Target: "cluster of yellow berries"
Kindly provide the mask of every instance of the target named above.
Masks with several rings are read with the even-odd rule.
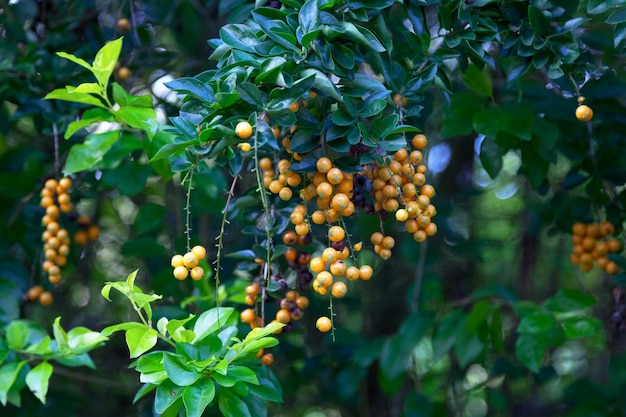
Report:
[[[26,294],[26,299],[31,302],[38,301],[43,307],[53,304],[54,300],[53,294],[49,291],[45,291],[41,285],[35,285],[28,290]]]
[[[436,214],[436,209],[431,200],[435,194],[434,186],[426,183],[425,175],[427,168],[423,161],[422,149],[428,144],[425,135],[419,134],[413,137],[412,144],[415,149],[409,152],[406,148],[402,148],[392,155],[389,161],[383,164],[377,164],[367,165],[364,174],[371,182],[372,194],[374,198],[374,212],[381,212],[394,213],[396,221],[403,223],[406,231],[412,234],[415,241],[422,242],[429,236],[437,234],[437,225],[431,221]],[[371,239],[377,253],[384,259],[388,259],[391,249],[396,243],[381,234],[372,235]]]
[[[587,224],[580,222],[576,222],[572,227],[572,237],[573,247],[570,259],[573,264],[580,266],[581,270],[587,272],[592,270],[594,264],[603,269],[609,274],[617,274],[620,270],[617,264],[613,261],[609,259],[608,254],[613,253],[619,253],[622,249],[622,244],[618,239],[612,236],[616,230],[612,223],[606,221],[599,224],[591,223]]]
[[[299,174],[289,170],[291,163],[285,159],[280,160],[276,167],[278,172],[274,169],[272,161],[268,158],[262,158],[259,162],[259,168],[261,169],[263,177],[263,185],[272,193],[278,195],[281,200],[288,201],[292,199],[293,195],[293,190],[289,187],[296,187],[300,185],[302,179]]]
[[[45,214],[42,218],[42,224],[45,229],[41,236],[44,243],[44,260],[41,268],[47,273],[49,282],[53,284],[58,284],[61,280],[61,272],[60,268],[66,265],[67,261],[67,257],[70,251],[70,237],[68,231],[60,225],[60,213],[70,213],[73,209],[70,196],[68,192],[72,185],[71,178],[63,178],[59,180],[51,179],[46,181],[41,192],[40,206],[45,209]]]
[[[205,273],[203,268],[197,264],[206,257],[206,248],[200,245],[195,246],[188,252],[183,255],[179,254],[174,255],[171,259],[171,265],[173,268],[173,274],[176,279],[183,281],[189,276],[194,280],[201,280],[204,276]]]
[[[593,117],[593,113],[592,109],[588,106],[584,104],[585,97],[581,96],[578,99],[578,105],[575,112],[575,115],[578,120],[585,122],[591,121]]]

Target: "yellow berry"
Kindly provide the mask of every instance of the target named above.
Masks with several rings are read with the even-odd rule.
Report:
[[[332,324],[331,320],[327,317],[323,316],[316,321],[316,328],[321,332],[325,333],[331,330]]]
[[[246,139],[250,137],[252,134],[252,126],[246,121],[242,121],[237,124],[235,128],[235,133],[238,137],[242,139]]]
[[[178,280],[184,280],[188,277],[189,272],[187,268],[183,266],[178,266],[174,268],[173,273],[174,277]]]

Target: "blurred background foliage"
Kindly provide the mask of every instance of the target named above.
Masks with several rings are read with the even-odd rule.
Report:
[[[626,284],[596,268],[587,274],[568,261],[572,246],[569,233],[573,222],[612,221],[621,236],[624,217],[626,166],[626,130],[623,22],[613,14],[621,1],[533,1],[559,18],[588,19],[572,33],[579,52],[569,51],[566,42],[551,52],[564,62],[549,68],[542,65],[553,57],[537,43],[532,53],[526,48],[551,29],[551,21],[527,14],[527,3],[482,1],[466,3],[497,5],[494,16],[519,22],[524,42],[511,44],[494,70],[460,68],[448,61],[448,84],[424,92],[417,121],[429,139],[429,181],[436,186],[439,234],[424,245],[398,234],[398,247],[390,263],[373,261],[376,278],[355,288],[336,308],[338,329],[335,342],[315,331],[315,320],[328,306],[311,295],[312,305],[293,332],[282,336],[273,367],[283,385],[285,403],[270,413],[277,416],[519,416],[533,414],[573,416],[626,416],[626,361],[623,330],[624,306],[614,287]],[[24,302],[23,294],[33,285],[45,282],[39,265],[42,257],[39,194],[45,180],[58,175],[70,146],[81,138],[63,139],[61,129],[77,117],[80,106],[42,99],[50,90],[83,81],[84,73],[54,54],[61,50],[89,60],[104,43],[123,34],[117,22],[124,17],[130,21],[119,65],[130,70],[130,75],[116,72],[115,80],[134,93],[151,93],[162,121],[177,114],[176,98],[162,83],[183,76],[192,76],[212,67],[207,39],[216,38],[221,25],[246,19],[255,2],[239,0],[147,1],[1,0],[0,11],[0,325],[21,317],[35,320],[47,328],[61,314],[67,327],[82,325],[97,329],[128,318],[126,306],[104,301],[99,293],[104,281],[120,279],[139,267],[141,285],[167,297],[154,315],[185,316],[180,301],[214,291],[172,279],[169,258],[185,248],[184,191],[179,174],[144,163],[140,141],[129,136],[98,171],[76,174],[72,196],[78,214],[88,216],[100,227],[100,237],[84,246],[74,245],[50,307]],[[130,369],[123,340],[116,337],[92,355],[98,370],[61,369],[53,376],[47,406],[25,393],[21,408],[6,406],[1,415],[20,416],[153,415],[150,399],[131,405],[139,381]],[[599,331],[556,337],[541,349],[532,374],[532,358],[516,355],[516,328],[529,309],[551,297],[553,306],[564,288],[591,294],[597,302],[592,308],[583,304],[585,314],[603,323]],[[229,184],[222,170],[214,166],[196,175],[191,201],[193,241],[213,249]],[[249,279],[230,258],[224,258],[223,289],[233,301],[241,300],[243,287]],[[445,14],[460,2],[408,1],[431,21],[453,19]],[[595,111],[593,126],[577,121],[574,116],[578,88]],[[227,228],[223,243],[226,253],[245,248],[248,243],[234,226]],[[365,236],[377,229],[378,219],[373,216],[357,218],[352,225]],[[527,123],[526,113],[545,116],[551,126],[536,128]],[[468,53],[471,44],[447,39],[449,52]],[[192,313],[213,305],[214,298],[193,299]],[[537,128],[528,144],[520,141],[514,133]],[[79,230],[79,224],[67,219],[70,234]],[[491,330],[511,337],[488,336]],[[447,94],[448,86],[463,93]]]

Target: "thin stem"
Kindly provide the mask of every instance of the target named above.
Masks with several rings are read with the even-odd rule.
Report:
[[[255,128],[254,139],[254,168],[257,184],[257,190],[260,194],[264,212],[265,222],[261,222],[260,224],[264,224],[266,235],[266,254],[265,267],[263,271],[263,277],[262,296],[261,300],[262,304],[262,326],[265,322],[264,311],[265,288],[268,284],[270,276],[270,267],[272,243],[270,229],[270,221],[271,217],[269,204],[261,176],[258,155],[258,130]],[[262,119],[264,115],[260,115],[257,119],[257,121]]]
[[[219,307],[220,306],[220,302],[218,294],[218,291],[220,284],[221,256],[221,252],[223,244],[223,238],[225,230],[225,225],[229,223],[227,217],[228,213],[228,209],[231,200],[234,195],[234,190],[239,177],[235,175],[231,184],[223,211],[222,210],[223,215],[220,227],[220,232],[216,239],[217,241],[216,245],[217,251],[216,258],[214,262],[215,268],[215,292],[216,306]]]
[[[195,163],[190,169],[186,175],[182,182],[183,184],[188,180],[188,184],[186,192],[186,203],[185,207],[186,217],[186,227],[185,231],[186,237],[186,247],[188,253],[191,249],[191,225],[190,212],[191,206],[190,202],[191,192],[193,188],[192,184],[193,182],[193,177],[195,169]]]
[[[331,333],[332,341],[335,342],[335,332],[334,317],[335,315],[333,307],[333,298],[332,293],[329,298],[329,308],[330,312],[331,328]]]
[[[347,242],[350,249],[350,256],[353,260],[354,266],[358,266],[357,261],[355,254],[354,256],[354,248],[351,241],[351,234],[348,232],[345,221],[342,215],[339,219],[341,224],[341,225],[345,232],[345,237]]]
[[[54,173],[55,177],[57,177],[59,173],[60,166],[59,155],[59,142],[58,131],[57,127],[56,122],[52,124],[53,137],[54,145],[54,155],[55,159],[54,166]]]

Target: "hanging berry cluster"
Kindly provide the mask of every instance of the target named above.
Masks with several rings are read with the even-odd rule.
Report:
[[[73,210],[73,207],[69,193],[72,183],[71,178],[63,178],[58,181],[54,179],[48,179],[45,183],[41,193],[40,205],[45,209],[45,213],[42,219],[42,224],[45,229],[42,234],[42,240],[44,243],[44,260],[42,266],[43,271],[45,271],[51,284],[58,284],[61,280],[61,268],[67,264],[67,257],[70,252],[70,239],[69,232],[60,225],[60,213],[70,214]],[[37,297],[41,301],[41,297]]]
[[[200,280],[204,277],[205,273],[204,269],[199,265],[200,261],[206,257],[206,247],[199,245],[195,246],[189,251],[183,255],[179,254],[174,255],[171,259],[171,265],[173,268],[173,275],[176,279],[181,281],[186,279],[189,275],[194,280]]]
[[[572,227],[572,237],[573,247],[570,259],[572,263],[579,266],[581,270],[587,272],[593,269],[594,264],[605,271],[609,274],[617,274],[620,270],[617,264],[608,258],[608,254],[620,252],[622,248],[621,241],[612,236],[615,232],[615,226],[611,223],[606,221],[600,224],[592,223],[587,224],[580,222],[574,223]]]

